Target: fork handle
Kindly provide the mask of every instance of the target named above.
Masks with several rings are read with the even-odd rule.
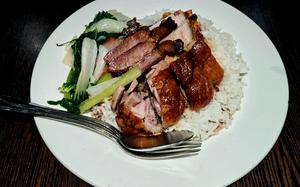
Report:
[[[20,99],[9,96],[0,96],[0,110],[4,111],[20,113],[47,118],[54,119],[54,120],[66,122],[73,125],[90,130],[105,136],[115,141],[117,141],[120,136],[119,131],[114,127],[103,121],[98,120],[85,116],[75,114],[64,111],[51,108],[32,103],[27,102]]]

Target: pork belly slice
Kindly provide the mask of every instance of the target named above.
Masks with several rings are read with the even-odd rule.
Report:
[[[163,129],[165,129],[170,126],[175,124],[181,117],[184,111],[185,105],[184,97],[183,96],[177,83],[173,77],[171,73],[169,68],[166,68],[158,73],[158,74],[148,79],[148,84],[150,88],[150,89],[154,95],[156,100],[159,105],[159,110],[156,109],[156,112],[160,115]],[[157,105],[154,99],[154,104],[156,104],[155,108],[157,108]]]
[[[170,55],[173,56],[179,54],[183,49],[183,42],[180,40],[171,41],[167,40],[168,41],[165,41],[160,44],[155,49],[156,43],[151,42],[147,42],[139,44],[128,51],[124,53],[110,62],[108,65],[108,70],[113,73],[122,73],[126,71],[131,67],[135,65],[139,65],[140,69],[144,72],[145,71],[165,57],[166,55]]]
[[[120,72],[125,72],[143,58],[146,54],[150,52],[155,48],[156,44],[157,43],[151,42],[145,42],[137,45],[125,52],[119,56],[113,59],[108,65],[108,70],[113,73]]]
[[[160,23],[160,25],[149,32],[149,27],[140,27],[139,29],[139,24],[134,19],[128,22],[129,28],[130,29],[132,26],[132,32],[131,30],[127,31],[131,34],[124,38],[124,39],[119,46],[116,47],[109,51],[104,58],[105,62],[109,63],[110,62],[122,54],[139,44],[148,41],[157,42],[169,34],[175,29],[177,28],[177,24],[170,18],[165,20]]]
[[[150,39],[149,35],[149,31],[147,30],[141,30],[131,35],[126,37],[121,43],[121,44],[111,50],[106,54],[104,58],[105,62],[109,63],[110,62],[114,59],[122,54],[132,48],[138,44],[145,42]]]
[[[151,135],[160,134],[162,131],[162,126],[159,122],[156,116],[149,97],[144,99],[141,94],[136,92],[132,92],[120,106],[117,112],[116,121],[121,130],[123,134],[128,135]]]
[[[203,70],[199,67],[195,67],[193,71],[192,79],[188,80],[186,85],[185,88],[186,95],[191,109],[196,111],[202,108],[208,104],[211,100],[213,97],[213,91],[214,93],[212,82],[203,74]]]
[[[143,72],[147,70],[161,60],[167,55],[174,56],[182,52],[183,48],[183,43],[181,40],[169,41],[171,40],[167,40],[161,43],[160,43],[158,47],[149,53],[145,55],[143,59],[138,62],[140,68]]]

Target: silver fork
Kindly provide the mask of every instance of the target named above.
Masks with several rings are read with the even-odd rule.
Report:
[[[189,140],[193,137],[193,133],[189,131],[173,131],[157,136],[146,137],[130,136],[124,136],[113,126],[103,121],[98,120],[85,116],[74,114],[60,110],[54,109],[36,104],[27,102],[20,99],[7,96],[0,96],[0,110],[28,114],[41,117],[48,118],[69,123],[70,124],[87,129],[102,135],[118,143],[125,152],[133,156],[144,159],[164,159],[182,157],[196,155],[200,150],[201,142],[197,141],[193,141]]]

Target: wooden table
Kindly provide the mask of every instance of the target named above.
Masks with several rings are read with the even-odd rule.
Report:
[[[296,6],[282,1],[278,2],[269,0],[227,0],[228,3],[240,10],[251,18],[266,32],[277,48],[285,65],[289,80],[290,102],[286,121],[282,133],[271,151],[259,165],[244,177],[236,182],[231,186],[300,186],[300,114],[299,76],[300,70],[300,59],[299,30],[293,28],[294,24],[299,24],[299,16],[296,16]],[[35,4],[18,5],[15,1],[2,6],[0,37],[0,94],[4,94],[29,99],[31,76],[36,58],[42,46],[53,30],[68,16],[76,10],[89,2],[85,1],[73,1],[64,6],[59,2],[46,1]],[[6,113],[0,112],[0,186],[90,186],[74,175],[61,164],[57,160],[47,148],[38,132],[33,119],[29,117],[13,115]],[[8,10],[9,14],[2,10]]]

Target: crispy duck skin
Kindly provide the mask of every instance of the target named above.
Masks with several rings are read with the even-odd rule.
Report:
[[[196,43],[194,44],[189,52],[192,60],[193,61],[195,66],[203,66],[203,63],[212,55],[211,51],[209,47],[204,40],[204,38],[201,39],[196,41]]]
[[[190,51],[190,56],[194,63],[194,66],[199,66],[203,69],[202,73],[211,81],[213,85],[218,85],[222,80],[224,75],[224,71],[223,69],[216,60],[214,56],[213,56],[209,47],[204,40],[204,38],[200,39],[202,40],[199,40],[195,43]]]
[[[197,20],[198,16],[195,14],[190,14],[188,17],[190,25],[190,27],[192,31],[194,40],[197,41],[202,39],[203,37],[201,33],[201,26],[199,21]]]
[[[213,86],[210,80],[203,74],[203,70],[199,67],[195,67],[193,73],[192,79],[187,82],[185,89],[186,95],[191,109],[196,111],[205,106],[210,102],[213,97]]]
[[[211,51],[203,38],[197,41],[192,47],[191,50],[180,55],[179,59],[178,59],[170,64],[170,68],[174,73],[177,78],[184,89],[186,94],[189,105],[192,110],[198,110],[202,108],[208,104],[211,100],[213,96],[213,86],[219,84],[222,79],[224,74],[223,70],[211,53]]]
[[[161,22],[160,25],[152,30],[151,30],[150,34],[153,41],[158,42],[162,39],[168,35],[174,30],[177,28],[177,24],[169,17]]]
[[[160,108],[160,114],[162,122],[163,127],[164,129],[174,124],[179,120],[183,113],[184,112],[185,104],[184,98],[177,84],[175,79],[173,77],[169,68],[168,68],[161,71],[155,76],[151,78],[151,81],[149,81],[151,89],[154,93],[155,91],[154,96],[156,96],[156,100],[158,101]]]
[[[144,129],[143,131],[143,120],[132,114],[128,107],[125,106],[124,103],[120,105],[118,114],[116,117],[116,121],[121,130],[122,133],[126,135],[151,135],[151,133],[147,133]]]
[[[148,41],[150,37],[149,36],[149,31],[147,30],[141,30],[125,38],[124,39],[121,43],[121,44],[111,50],[106,54],[104,58],[105,62],[109,63],[111,61],[115,58],[119,56],[130,49],[138,44]]]
[[[118,72],[125,72],[143,58],[144,56],[150,52],[156,47],[156,43],[152,42],[145,42],[137,45],[125,52],[119,56],[113,59],[108,65],[108,70],[113,73]]]
[[[184,52],[184,53],[180,55],[180,58],[170,64],[170,69],[173,71],[177,78],[184,87],[188,81],[192,78],[193,70],[193,63],[189,56],[189,54],[188,52]]]
[[[204,62],[203,67],[203,74],[211,81],[214,86],[220,84],[220,83],[222,80],[224,75],[224,71],[223,69],[216,60],[214,56],[212,55]]]

